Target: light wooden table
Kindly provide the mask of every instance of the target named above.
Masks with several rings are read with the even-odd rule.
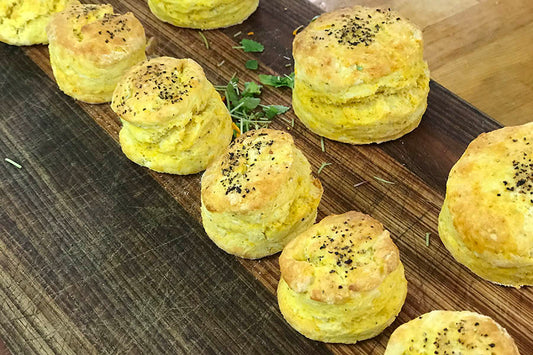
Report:
[[[529,0],[363,0],[308,0],[327,11],[343,6],[355,4],[390,7],[397,10],[423,28],[425,44],[425,56],[429,64],[432,78],[440,83],[479,109],[505,125],[522,124],[533,120],[533,1]]]

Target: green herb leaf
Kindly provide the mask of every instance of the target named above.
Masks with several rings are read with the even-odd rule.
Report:
[[[286,112],[291,108],[286,106],[280,105],[269,105],[267,106],[263,106],[263,111],[268,119],[273,119],[276,115],[285,113]]]
[[[239,100],[239,101],[237,105],[238,106],[242,107],[242,110],[248,111],[252,111],[253,110],[259,106],[260,100],[259,98],[251,97],[244,97]]]
[[[245,82],[244,87],[242,94],[243,97],[248,97],[260,95],[262,86],[254,82]]]
[[[264,50],[264,46],[260,43],[256,41],[248,39],[242,39],[240,43],[242,45],[239,47],[233,47],[235,48],[244,50],[244,52],[263,52]]]
[[[265,85],[273,86],[278,88],[281,87],[285,87],[294,88],[294,73],[291,73],[293,74],[282,76],[276,76],[260,74],[259,77],[261,83]]]
[[[247,69],[256,70],[258,69],[258,61],[256,60],[248,60],[247,62],[246,60],[245,66]]]
[[[237,86],[238,80],[237,78],[232,78],[226,87],[226,99],[229,104],[233,105],[237,105],[237,104],[239,100],[238,90]]]

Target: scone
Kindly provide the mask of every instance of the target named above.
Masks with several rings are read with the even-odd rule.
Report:
[[[533,285],[533,122],[522,126],[508,127],[488,133],[482,134],[471,142],[463,155],[451,170],[448,180],[445,200],[440,214],[438,227],[441,240],[454,257],[458,261],[486,280],[503,285],[519,287],[523,285]]]
[[[231,117],[219,94],[207,79],[201,66],[191,59],[178,59],[167,56],[148,60],[134,67],[122,78],[114,92],[111,106],[122,122],[122,128],[119,135],[120,144],[125,155],[136,163],[159,172],[184,175],[197,173],[205,169],[214,158],[220,155],[229,144],[233,134]]]
[[[310,165],[303,153],[295,146],[292,137],[286,132],[268,129],[260,129],[246,132],[233,142],[230,146],[204,173],[201,183],[201,211],[203,225],[208,236],[222,249],[228,253],[244,258],[254,259],[263,257],[279,252],[294,237],[311,226],[315,221],[319,202],[323,191],[319,180],[312,176]]]
[[[489,317],[477,313],[465,311],[432,311],[406,323],[397,328],[390,338],[384,355],[423,355],[446,354],[479,355],[519,355],[518,349],[506,330]]]
[[[70,4],[78,4],[78,0],[2,0],[0,3],[0,41],[8,44],[21,46],[26,45],[43,44],[47,44],[48,40],[46,32],[46,27],[50,20],[52,14],[62,11]]]
[[[282,252],[280,258],[281,277],[278,287],[278,301],[281,312],[289,324],[305,336],[311,339],[325,342],[349,344],[376,336],[394,321],[405,301],[407,290],[407,283],[397,247],[391,239],[389,234],[378,221],[367,215],[353,211],[340,215],[334,215],[327,217],[291,241]]]
[[[212,29],[226,27],[242,23],[245,20],[255,11],[259,4],[259,0],[148,0],[149,7],[154,15],[161,20],[172,24],[181,27],[201,29]]]
[[[295,68],[293,105],[296,115],[313,132],[333,140],[354,144],[378,143],[399,138],[417,127],[426,108],[429,89],[429,73],[427,64],[423,58],[422,31],[394,11],[356,6],[324,14],[311,23],[294,38],[293,49]]]
[[[130,67],[146,59],[145,52],[146,41],[143,27],[131,12],[123,15],[115,14],[111,5],[75,5],[69,7],[62,12],[54,15],[47,28],[48,35],[51,66],[57,83],[63,92],[81,101],[92,103],[102,103],[111,101],[112,94],[118,81]]]

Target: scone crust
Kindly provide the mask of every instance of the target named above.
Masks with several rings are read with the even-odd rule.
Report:
[[[172,24],[181,27],[201,29],[212,29],[226,27],[242,23],[245,20],[257,9],[260,0],[183,0],[179,1],[167,0],[148,0],[148,4],[153,14],[161,20]]]
[[[442,241],[456,259],[484,278],[497,283],[513,286],[533,285],[533,256],[530,252],[533,247],[533,122],[525,125],[505,128],[481,135],[471,142],[463,155],[451,170],[447,184],[446,198],[439,219],[439,231]]]
[[[318,206],[323,190],[319,180],[312,176],[310,165],[303,153],[296,147],[291,136],[285,132],[268,129],[260,129],[247,132],[234,141],[207,169],[202,178],[201,199],[202,222],[208,236],[222,249],[229,253],[240,257],[254,259],[278,253],[295,236],[307,229],[315,222]]]
[[[400,355],[441,354],[486,355],[498,354],[503,355],[520,355],[515,343],[506,330],[489,317],[477,313],[466,311],[446,311],[438,310],[427,313],[408,322],[397,328],[390,338],[384,355]]]
[[[394,11],[359,6],[339,9],[329,13],[323,14],[311,23],[295,37],[293,44],[293,55],[295,60],[298,78],[313,88],[318,88],[325,92],[343,92],[357,85],[374,82],[378,79],[409,67],[417,66],[422,57],[423,47],[422,34],[420,29]]]
[[[247,132],[231,143],[228,150],[221,156],[207,169],[202,178],[202,188],[201,192],[206,209],[211,212],[243,212],[260,210],[274,198],[279,191],[279,187],[285,184],[292,173],[291,168],[295,160],[294,142],[292,136],[286,132],[269,129],[261,129]]]
[[[296,329],[311,339],[329,342],[354,343],[377,335],[393,321],[404,303],[407,290],[407,283],[398,250],[388,233],[378,221],[367,215],[352,211],[344,214],[329,216],[294,239],[286,246],[280,257],[281,280],[278,289],[278,302],[285,319]]]
[[[134,53],[145,49],[145,33],[142,25],[131,12],[124,14],[115,14],[112,6],[107,4],[103,5],[82,5],[70,6],[62,12],[54,15],[47,28],[48,37],[50,42],[69,50],[72,56],[80,56],[90,61],[97,67],[106,67],[122,60]]]
[[[144,62],[130,69],[118,84],[113,94],[112,108],[124,120],[137,125],[148,126],[156,126],[164,124],[187,112],[199,112],[205,107],[207,100],[213,93],[213,87],[206,77],[202,67],[192,59],[178,59],[170,57],[158,57]]]
[[[0,3],[0,41],[13,45],[24,45],[47,44],[48,40],[46,32],[46,27],[52,15],[53,14],[61,11],[70,4],[75,4],[80,3],[76,0],[2,0]]]

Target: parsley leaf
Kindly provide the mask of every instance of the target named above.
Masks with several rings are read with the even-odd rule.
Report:
[[[259,98],[251,97],[244,97],[239,100],[239,101],[236,107],[242,107],[242,109],[247,111],[251,111],[258,107],[261,100]]]
[[[254,82],[245,82],[244,86],[244,90],[242,92],[242,96],[245,97],[257,95],[260,95],[262,86]]]
[[[241,92],[238,85],[239,81],[237,77],[233,77],[226,86],[214,86],[217,90],[223,92],[226,99],[226,104],[232,118],[234,125],[234,136],[238,137],[240,134],[252,129],[267,127],[271,120],[277,115],[287,112],[289,107],[278,105],[260,105],[261,99],[258,97],[261,93],[262,86],[254,82],[244,82],[244,88]]]
[[[248,60],[247,62],[246,60],[245,66],[247,69],[256,70],[258,69],[258,61],[256,60]]]
[[[278,88],[281,87],[285,87],[294,88],[294,73],[289,74],[291,75],[280,76],[276,76],[261,74],[259,76],[260,82],[265,85],[273,86]]]
[[[263,111],[265,114],[267,118],[271,119],[275,117],[276,115],[285,113],[286,112],[291,108],[286,106],[280,105],[269,105],[267,106],[263,106]]]
[[[232,48],[239,49],[243,49],[245,53],[246,52],[263,52],[264,50],[264,46],[260,43],[256,41],[248,39],[242,39],[240,43],[242,45],[240,46],[236,46]]]

